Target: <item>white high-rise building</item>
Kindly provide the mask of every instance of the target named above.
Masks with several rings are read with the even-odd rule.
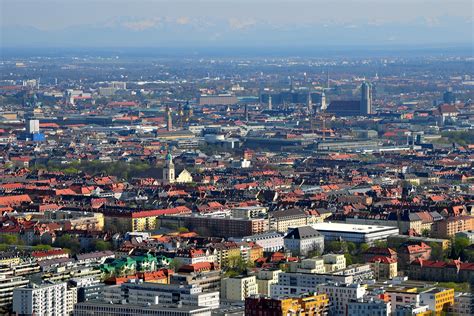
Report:
[[[360,113],[363,115],[372,114],[372,88],[370,84],[371,83],[363,82],[361,86],[361,92],[360,109]]]
[[[67,310],[72,306],[70,301],[68,305],[68,291],[66,283],[59,283],[55,284],[40,284],[42,285],[31,284],[27,287],[21,288],[16,288],[13,292],[13,312],[19,315],[41,315],[60,316],[67,315],[73,310]]]
[[[40,129],[39,120],[28,120],[26,126],[26,131],[28,134],[32,134],[39,133]]]

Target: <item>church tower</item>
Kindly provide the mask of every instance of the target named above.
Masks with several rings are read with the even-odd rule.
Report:
[[[168,184],[169,183],[174,183],[175,181],[175,167],[173,162],[172,157],[170,153],[166,154],[165,165],[163,169],[163,182]]]
[[[321,94],[321,111],[326,111],[327,107],[326,96],[324,90],[323,90]]]

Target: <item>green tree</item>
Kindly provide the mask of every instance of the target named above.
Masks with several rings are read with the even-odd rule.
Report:
[[[53,248],[49,245],[41,244],[39,244],[34,246],[31,248],[35,251],[45,251],[50,250]]]
[[[357,247],[355,243],[353,242],[347,242],[347,247],[348,251],[352,254],[354,254],[357,249]]]
[[[345,253],[344,256],[346,260],[346,265],[350,265],[354,263],[354,259],[352,255],[348,253]]]
[[[97,251],[101,251],[110,250],[112,247],[111,243],[107,241],[101,240],[97,240],[93,242],[93,250]]]
[[[54,247],[64,248],[70,250],[71,254],[78,254],[81,249],[80,243],[77,238],[74,237],[69,234],[66,234],[61,236],[57,237],[53,244]]]
[[[19,240],[18,236],[9,234],[3,234],[0,238],[0,243],[2,243],[10,245],[15,245],[19,244]]]
[[[428,229],[423,229],[421,233],[422,236],[425,237],[429,237],[430,235],[430,230]]]
[[[431,248],[431,260],[441,261],[445,260],[446,257],[444,252],[442,248],[439,244],[434,242],[431,242],[428,244]]]
[[[181,266],[183,265],[181,261],[175,258],[170,262],[169,267],[169,268],[175,271],[178,271]]]
[[[176,230],[180,233],[188,233],[189,231],[189,229],[185,227],[180,227]]]
[[[359,253],[364,253],[371,247],[366,243],[361,243],[359,246]]]
[[[468,238],[462,237],[456,237],[454,240],[454,242],[452,248],[452,258],[455,259],[456,259],[462,256],[463,254],[464,249],[467,248],[470,244],[470,242]]]
[[[374,246],[382,248],[386,248],[388,245],[387,241],[385,240],[378,240],[374,242]]]
[[[326,252],[330,253],[333,252],[340,253],[338,252],[343,252],[347,250],[347,246],[345,242],[341,241],[330,241],[326,246],[325,248]]]

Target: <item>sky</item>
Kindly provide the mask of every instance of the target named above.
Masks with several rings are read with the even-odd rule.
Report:
[[[259,49],[297,47],[337,47],[362,46],[381,47],[388,46],[407,47],[473,45],[474,19],[473,1],[467,0],[309,0],[274,1],[268,0],[175,0],[169,1],[157,0],[0,0],[0,46],[9,48],[48,47],[94,47],[98,48],[117,47],[133,48],[146,47],[246,47]]]

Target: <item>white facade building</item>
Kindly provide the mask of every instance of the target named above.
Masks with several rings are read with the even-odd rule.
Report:
[[[268,252],[273,252],[278,251],[284,247],[283,235],[277,232],[268,232],[266,233],[258,234],[244,237],[240,239],[241,241],[254,242],[258,245],[263,248],[263,251]]]
[[[369,225],[325,222],[312,225],[311,226],[324,236],[326,242],[337,240],[335,241],[343,240],[348,242],[373,244],[376,240],[384,240],[389,236],[394,235],[398,235],[399,231],[398,227],[371,225]]]
[[[391,311],[390,302],[386,302],[378,300],[360,300],[348,302],[347,307],[347,315],[354,316],[391,316]]]
[[[235,277],[223,279],[221,283],[221,297],[224,299],[242,301],[247,297],[253,295],[258,294],[258,285],[256,280],[256,276],[238,276],[240,277]]]
[[[143,283],[137,283],[131,282],[120,285],[105,287],[103,293],[104,301],[118,304],[123,301],[125,301],[130,304],[141,304],[146,303],[151,305],[162,304],[177,304],[179,303],[190,306],[204,306],[212,308],[218,308],[220,303],[219,292],[203,292],[201,287],[195,285],[163,284],[147,282]]]
[[[325,293],[329,296],[330,306],[331,304],[330,310],[333,315],[351,315],[347,311],[347,306],[350,301],[356,301],[362,299],[366,293],[366,288],[357,283],[349,284],[339,284],[336,283],[332,284],[321,284],[316,286],[317,292],[320,293]]]
[[[13,312],[22,315],[44,315],[59,316],[68,315],[68,296],[66,283],[60,283],[56,284],[49,284],[35,285],[35,284],[22,288],[16,288],[13,293]]]

